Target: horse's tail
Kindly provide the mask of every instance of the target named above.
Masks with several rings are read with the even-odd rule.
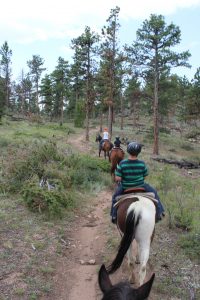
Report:
[[[112,263],[108,268],[107,271],[108,269],[109,274],[114,273],[121,265],[124,257],[130,246],[132,242],[135,237],[136,228],[139,223],[140,217],[140,215],[135,214],[134,210],[131,210],[128,214],[126,220],[126,222],[125,231],[120,244],[117,255]]]

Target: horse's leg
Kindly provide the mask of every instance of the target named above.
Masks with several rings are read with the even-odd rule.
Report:
[[[106,160],[106,151],[104,151],[104,157]]]
[[[128,265],[130,272],[129,282],[132,284],[136,282],[136,279],[134,271],[135,261],[135,257],[133,255],[132,246],[132,242],[127,252],[128,264]]]
[[[128,264],[128,266],[133,265],[135,263],[135,259],[133,255],[132,246],[132,242],[127,252]]]
[[[99,149],[99,156],[100,158],[101,150],[101,149]]]
[[[108,155],[109,163],[111,161],[110,158],[110,154],[108,150]]]
[[[140,266],[139,277],[139,281],[140,285],[142,285],[145,279],[146,273],[146,268],[149,257],[150,249],[150,240],[147,244],[147,242],[143,245],[140,246]]]
[[[136,251],[137,251],[136,254],[136,258],[135,262],[136,264],[140,264],[139,251],[139,246],[137,242]]]

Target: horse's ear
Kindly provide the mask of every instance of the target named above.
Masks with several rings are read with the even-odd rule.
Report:
[[[137,298],[135,299],[139,300],[142,300],[148,298],[148,297],[150,293],[151,289],[155,276],[155,274],[152,274],[152,275],[149,281],[144,284],[137,289]]]
[[[98,278],[99,285],[103,293],[105,293],[112,287],[112,283],[111,282],[107,271],[104,264],[103,264],[100,269],[99,271]]]

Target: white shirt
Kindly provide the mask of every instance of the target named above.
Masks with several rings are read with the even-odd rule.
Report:
[[[107,139],[108,140],[109,139],[109,135],[107,131],[103,132],[103,139]]]

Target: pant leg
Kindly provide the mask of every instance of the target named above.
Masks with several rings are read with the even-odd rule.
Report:
[[[116,218],[117,216],[117,209],[118,208],[114,207],[115,202],[116,204],[116,197],[123,194],[123,189],[121,183],[117,186],[117,187],[112,197],[112,202],[110,216],[111,214],[112,218]]]
[[[164,208],[161,202],[157,192],[156,189],[149,185],[150,184],[144,183],[143,187],[144,187],[146,192],[153,192],[155,195],[155,199],[159,201],[158,202],[156,206],[156,216],[159,218],[160,217],[163,212],[164,214]]]
[[[104,142],[103,138],[99,143],[99,150],[101,150],[103,142]]]

